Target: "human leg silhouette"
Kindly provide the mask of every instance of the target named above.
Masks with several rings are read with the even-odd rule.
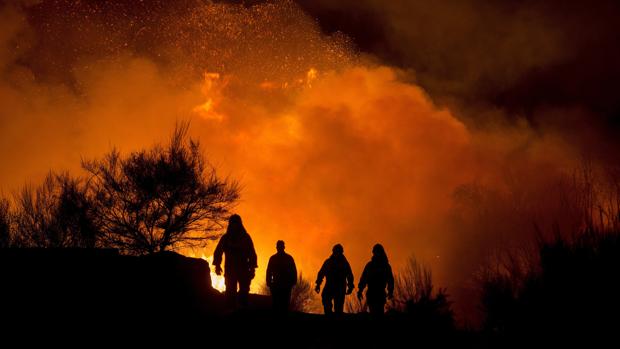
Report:
[[[343,292],[338,292],[338,293],[334,295],[334,310],[335,314],[342,314],[343,312],[345,297],[345,293]]]
[[[333,298],[332,294],[329,292],[324,290],[322,294],[322,302],[323,306],[325,315],[329,315],[333,313],[333,303],[332,305]]]
[[[237,288],[238,280],[235,274],[230,273],[225,276],[225,285],[226,289],[225,291],[226,299],[226,303],[229,308],[236,308],[237,296]]]
[[[248,307],[248,299],[250,287],[251,280],[249,278],[245,277],[239,279],[239,289],[238,296],[240,307],[244,309]]]

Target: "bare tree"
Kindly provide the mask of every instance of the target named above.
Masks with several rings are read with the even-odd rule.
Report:
[[[18,245],[33,247],[95,247],[97,235],[97,230],[93,222],[91,203],[87,196],[86,188],[79,179],[71,177],[67,173],[57,174],[50,172],[46,177],[41,185],[34,187],[27,184],[15,198],[16,206],[14,215],[16,235],[13,242]]]
[[[167,146],[155,145],[151,149],[134,152],[123,158],[118,151],[113,150],[100,160],[83,162],[83,167],[91,176],[89,182],[95,201],[96,218],[102,232],[102,240],[104,244],[132,254],[148,254],[169,249],[202,246],[210,239],[215,239],[230,210],[239,198],[239,187],[236,182],[219,178],[214,168],[206,163],[202,155],[199,143],[191,139],[187,135],[189,124],[185,123],[176,127]]]

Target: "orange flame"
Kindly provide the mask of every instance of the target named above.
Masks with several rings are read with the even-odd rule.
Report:
[[[224,276],[220,275],[217,275],[212,268],[210,272],[212,287],[220,292],[224,292],[226,288],[225,285],[225,281]],[[212,266],[213,258],[213,256],[206,257],[204,254],[200,257],[204,260],[208,262],[210,267]]]
[[[216,73],[204,72],[204,81],[201,90],[202,94],[208,99],[205,102],[193,108],[194,113],[195,112],[205,119],[211,120],[222,121],[224,116],[215,110],[216,103],[213,98],[219,96],[222,85],[218,84],[220,80],[220,74]]]

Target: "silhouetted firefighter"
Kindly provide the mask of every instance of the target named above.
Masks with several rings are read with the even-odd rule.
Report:
[[[235,306],[237,301],[237,284],[239,287],[238,299],[240,304],[243,308],[247,307],[250,284],[255,275],[255,268],[257,268],[257,258],[251,237],[246,231],[239,215],[235,214],[229,218],[228,226],[226,233],[222,236],[215,250],[213,263],[215,267],[215,271],[217,275],[221,275],[222,254],[225,254],[225,275],[226,295],[229,306]]]
[[[391,267],[388,260],[385,250],[381,244],[376,244],[372,250],[372,257],[365,267],[358,285],[358,290],[357,297],[361,300],[363,296],[363,290],[368,286],[366,293],[366,299],[371,314],[378,316],[383,315],[386,301],[386,295],[385,291],[387,286],[387,298],[390,299],[393,297],[394,285],[394,279]]]
[[[326,283],[322,293],[322,301],[325,314],[333,314],[331,313],[342,314],[344,305],[345,293],[350,295],[354,288],[354,280],[350,265],[344,255],[343,245],[337,244],[332,249],[332,254],[323,264],[317,276],[315,291],[319,293],[323,278],[326,278]]]
[[[285,241],[279,240],[276,244],[277,253],[270,257],[268,264],[266,275],[266,283],[270,290],[272,296],[273,308],[277,313],[286,313],[289,308],[291,293],[292,289],[296,283],[297,279],[297,272],[295,263],[293,257],[284,252],[285,248]]]

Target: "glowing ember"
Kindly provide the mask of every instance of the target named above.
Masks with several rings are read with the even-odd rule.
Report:
[[[313,81],[317,79],[317,76],[318,72],[315,68],[311,68],[307,73],[306,83],[310,88],[311,86]]]

